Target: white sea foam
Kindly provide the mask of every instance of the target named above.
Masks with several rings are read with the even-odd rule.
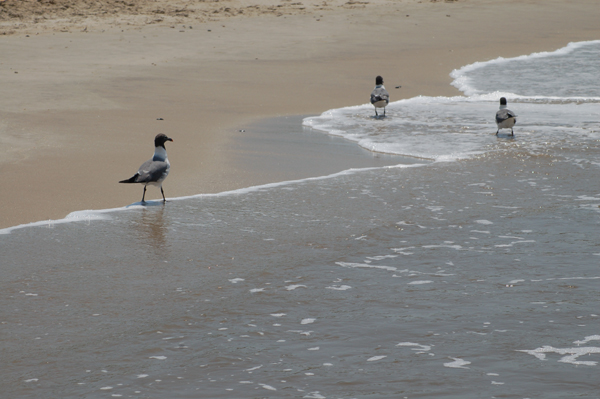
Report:
[[[290,285],[285,287],[288,291],[294,290],[298,288],[305,288],[308,286],[304,285]]]
[[[508,244],[499,244],[494,246],[500,248],[505,247],[511,247],[515,244],[526,243],[533,243],[536,241],[534,240],[523,240],[519,241],[514,241]]]
[[[337,265],[347,268],[367,268],[380,269],[392,271],[396,271],[397,269],[396,267],[386,266],[382,266],[366,264],[357,263],[345,262],[336,262]]]
[[[326,397],[322,395],[321,395],[319,391],[314,391],[316,392],[312,392],[304,396],[303,397],[303,398],[316,399],[326,399]]]
[[[395,345],[398,346],[414,347],[410,349],[414,350],[412,351],[422,351],[427,352],[431,350],[431,345],[425,345],[417,343],[409,342],[402,342]]]
[[[572,342],[578,345],[582,345],[587,343],[591,341],[600,341],[600,335],[594,335],[590,336],[586,336],[583,340],[579,340]]]
[[[47,220],[29,223],[6,228],[0,230],[0,234],[9,234],[16,230],[32,227],[40,227],[52,229],[57,225],[76,222],[90,223],[93,221],[102,220],[110,220],[111,218],[108,214],[112,212],[126,209],[126,207],[118,208],[99,210],[89,210],[72,212],[62,219],[52,220]]]
[[[417,97],[392,103],[387,107],[390,117],[376,123],[367,116],[373,108],[369,105],[356,106],[327,111],[317,117],[309,117],[304,120],[304,125],[331,135],[343,137],[370,151],[408,156],[421,159],[439,161],[449,161],[466,158],[481,153],[481,141],[477,134],[464,124],[456,110],[455,104],[462,103],[465,111],[471,113],[465,103],[470,101],[463,97],[458,98],[432,97]],[[440,110],[439,114],[432,114],[431,109],[439,106]]]
[[[471,362],[463,360],[464,359],[458,358],[450,358],[454,360],[452,362],[448,362],[443,364],[445,367],[452,368],[456,368],[469,369],[469,367],[465,367],[469,364],[471,364]]]
[[[531,350],[516,350],[519,352],[527,353],[534,356],[540,360],[546,360],[546,353],[555,353],[563,356],[557,362],[568,363],[576,365],[597,366],[598,362],[589,360],[583,361],[576,360],[581,356],[595,354],[600,354],[600,347],[585,347],[563,348],[557,348],[550,346],[544,346]]]
[[[463,248],[461,245],[423,245],[423,248],[429,248],[427,249],[438,248],[448,248],[452,249],[459,250]]]
[[[408,284],[413,285],[420,285],[433,283],[433,281],[429,280],[419,280],[417,281],[413,281],[408,283]]]
[[[331,286],[326,287],[326,289],[336,290],[341,291],[347,290],[352,288],[351,286],[345,285],[336,286],[338,285],[333,285]]]
[[[269,390],[276,391],[277,389],[270,385],[264,384],[259,383],[258,385],[259,385],[263,388],[267,390]]]
[[[396,255],[383,255],[379,256],[367,257],[367,259],[372,260],[380,260],[392,258],[396,258],[398,256]]]
[[[310,336],[313,331],[294,330],[289,330],[286,332],[292,332],[302,334],[300,335]]]
[[[494,223],[492,222],[487,220],[481,219],[483,220],[475,220],[475,223],[485,225],[491,225]],[[489,233],[488,231],[487,233]]]

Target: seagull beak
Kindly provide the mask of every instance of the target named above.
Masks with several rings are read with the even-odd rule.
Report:
[[[167,138],[167,140],[173,142],[173,139],[171,138]]]

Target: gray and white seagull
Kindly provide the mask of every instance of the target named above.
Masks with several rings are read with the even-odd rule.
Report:
[[[511,128],[511,135],[514,136],[513,126],[515,125],[516,121],[516,117],[517,115],[513,112],[507,109],[507,101],[505,97],[500,98],[500,108],[496,114],[496,121],[498,128],[496,135],[498,135],[500,129],[507,128]]]
[[[385,108],[389,102],[389,94],[383,85],[383,78],[380,76],[376,76],[376,85],[374,89],[371,94],[370,99],[371,104],[375,107],[376,116],[378,117],[377,108],[383,108],[385,117]]]
[[[142,164],[136,174],[130,178],[125,180],[119,181],[119,183],[139,183],[144,185],[143,197],[141,202],[144,203],[147,184],[160,187],[161,193],[163,197],[163,202],[167,202],[166,201],[162,187],[162,183],[168,175],[170,167],[170,163],[168,159],[164,142],[169,141],[173,142],[174,140],[161,133],[154,138],[155,146],[155,151],[152,158]]]

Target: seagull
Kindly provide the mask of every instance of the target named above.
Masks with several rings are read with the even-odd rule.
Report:
[[[149,185],[160,187],[164,203],[166,201],[162,187],[162,183],[168,175],[170,167],[170,163],[168,159],[164,142],[169,141],[173,142],[174,140],[161,133],[154,138],[155,146],[155,151],[153,157],[149,160],[142,164],[136,174],[130,178],[125,180],[119,181],[119,183],[140,183],[144,185],[143,197],[141,202],[145,203],[146,186]]]
[[[376,85],[374,89],[371,94],[370,100],[371,104],[375,107],[376,116],[378,117],[377,108],[384,108],[384,117],[385,115],[385,108],[389,102],[389,95],[387,91],[383,85],[383,78],[380,76],[376,76]]]
[[[496,135],[498,135],[500,129],[507,128],[511,128],[511,135],[514,136],[513,127],[516,122],[516,114],[506,108],[507,106],[507,101],[505,97],[500,98],[500,108],[498,112],[497,110],[496,117],[496,121],[498,128]]]

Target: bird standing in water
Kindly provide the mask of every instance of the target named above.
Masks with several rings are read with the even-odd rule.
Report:
[[[496,135],[498,135],[500,129],[509,128],[511,129],[511,135],[514,136],[513,126],[515,125],[516,121],[516,114],[506,108],[507,106],[507,101],[505,97],[500,98],[500,108],[498,112],[497,110],[496,117],[496,121],[498,128]]]
[[[371,104],[375,107],[376,116],[378,117],[377,108],[383,108],[384,110],[383,114],[385,117],[385,108],[389,102],[389,94],[383,85],[383,78],[380,76],[376,76],[376,85],[374,89],[371,94],[370,100]]]
[[[162,185],[162,183],[168,175],[170,168],[170,163],[167,156],[165,145],[166,141],[172,141],[174,140],[161,133],[155,137],[155,151],[153,157],[149,160],[142,164],[136,174],[130,178],[125,180],[119,181],[119,183],[139,183],[144,185],[143,197],[141,202],[145,204],[145,195],[147,185],[159,186],[163,197],[163,202],[166,202]]]

